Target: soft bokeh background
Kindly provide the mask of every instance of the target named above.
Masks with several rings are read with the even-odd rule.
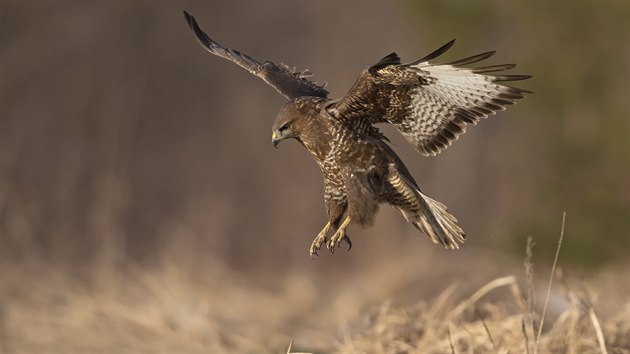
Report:
[[[17,350],[130,348],[140,342],[159,349],[205,348],[281,348],[292,336],[315,348],[331,348],[315,338],[336,338],[340,324],[367,306],[389,298],[400,303],[431,297],[455,279],[470,288],[521,265],[526,236],[536,239],[534,262],[544,269],[552,260],[563,210],[567,212],[566,238],[559,262],[590,278],[613,267],[622,280],[629,280],[627,257],[630,239],[630,7],[628,1],[426,1],[410,2],[262,1],[172,2],[0,1],[0,282],[0,350]],[[422,158],[391,129],[385,128],[408,167],[428,194],[448,205],[470,237],[459,252],[447,252],[431,244],[392,209],[384,206],[373,229],[350,228],[354,250],[310,260],[307,247],[325,222],[320,171],[305,150],[294,141],[271,148],[269,127],[284,98],[237,66],[206,53],[197,45],[182,16],[183,8],[196,16],[203,29],[219,42],[263,60],[270,60],[312,70],[317,81],[326,81],[333,98],[343,96],[362,69],[394,50],[411,62],[456,37],[458,42],[444,57],[445,62],[489,50],[498,50],[489,63],[519,63],[516,73],[535,76],[517,85],[536,92],[501,114],[470,128],[450,149],[435,158]]]

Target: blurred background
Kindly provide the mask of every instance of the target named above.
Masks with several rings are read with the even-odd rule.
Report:
[[[630,281],[627,254],[630,247],[630,4],[626,1],[487,1],[305,2],[271,1],[162,2],[148,1],[85,2],[81,1],[24,2],[0,0],[0,350],[86,350],[119,348],[154,349],[281,350],[294,337],[310,348],[329,348],[345,322],[368,306],[388,299],[402,303],[433,297],[454,280],[469,288],[511,271],[520,272],[527,235],[535,238],[534,263],[544,272],[553,258],[563,211],[567,211],[566,236],[559,263],[593,280],[610,269]],[[332,99],[343,96],[363,69],[394,50],[407,62],[421,57],[456,37],[456,45],[440,59],[447,62],[489,50],[498,50],[488,64],[518,63],[514,73],[535,76],[515,85],[536,92],[506,111],[473,127],[445,152],[435,158],[423,158],[389,127],[383,128],[425,192],[448,206],[469,236],[462,250],[450,253],[432,244],[391,208],[383,206],[373,229],[349,228],[353,250],[310,260],[307,247],[326,222],[320,170],[305,150],[294,141],[271,148],[271,123],[285,99],[260,80],[235,65],[205,52],[195,41],[181,13],[184,9],[195,16],[203,29],[218,42],[258,58],[312,70],[316,81],[327,82]]]

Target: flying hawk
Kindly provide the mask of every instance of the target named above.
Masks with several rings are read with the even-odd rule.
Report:
[[[184,11],[186,21],[201,45],[211,53],[233,62],[261,78],[289,100],[281,109],[272,127],[272,141],[274,148],[282,140],[293,138],[302,144],[311,154],[321,169],[324,179],[324,196],[328,222],[310,245],[310,256],[316,255],[324,243],[331,252],[343,241],[352,245],[345,229],[353,222],[366,227],[372,225],[380,203],[388,203],[398,210],[404,217],[433,241],[451,249],[457,249],[467,236],[457,224],[457,219],[447,211],[446,206],[424,194],[402,161],[387,143],[387,139],[374,124],[391,123],[423,156],[436,156],[466,131],[466,126],[503,110],[530,91],[504,85],[503,82],[528,79],[527,75],[486,75],[490,73],[515,68],[515,64],[508,64],[471,68],[466,66],[491,57],[495,52],[487,52],[444,64],[429,63],[453,46],[453,40],[421,59],[403,65],[397,53],[391,53],[362,72],[354,85],[343,98],[331,100],[324,86],[309,80],[310,71],[297,72],[284,65],[266,61],[262,63],[241,52],[221,46],[200,29],[194,17]],[[327,237],[332,228],[332,237]]]

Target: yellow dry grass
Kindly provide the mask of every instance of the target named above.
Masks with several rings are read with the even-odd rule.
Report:
[[[162,262],[162,267],[146,268],[130,260],[118,263],[104,263],[95,268],[81,269],[64,266],[48,267],[34,259],[24,264],[0,263],[0,352],[245,352],[442,353],[630,353],[630,286],[627,260],[590,276],[574,274],[556,265],[536,276],[532,259],[534,241],[528,240],[524,268],[507,266],[497,272],[497,265],[506,263],[494,254],[480,251],[457,255],[458,263],[449,263],[442,257],[418,256],[418,252],[402,252],[396,262],[383,262],[346,272],[336,277],[334,271],[325,272],[322,279],[302,269],[258,276],[238,272],[215,260],[194,261],[182,256]],[[337,259],[323,258],[312,265],[318,269]],[[445,286],[430,296],[424,289]],[[545,301],[537,304],[536,294]]]
[[[296,272],[283,277],[280,286],[252,285],[244,275],[210,262],[204,272],[192,272],[173,266],[158,270],[145,270],[133,265],[97,279],[82,279],[67,269],[2,272],[0,299],[0,352],[86,352],[90,351],[231,352],[285,352],[290,341],[294,341],[290,352],[475,353],[534,353],[538,327],[541,323],[540,305],[529,311],[527,294],[516,275],[498,277],[470,292],[461,280],[448,286],[437,296],[404,304],[393,301],[370,304],[369,296],[361,297],[361,281],[323,296],[317,285]],[[623,264],[595,279],[569,279],[566,271],[559,269],[551,292],[549,309],[541,331],[538,353],[628,353],[630,346],[630,302],[628,298],[628,284],[618,280],[628,266]],[[398,299],[396,290],[388,289],[389,297]],[[357,287],[357,293],[347,289]]]
[[[527,292],[523,291],[514,275],[497,278],[489,282],[461,302],[451,302],[456,286],[449,287],[431,304],[421,302],[411,307],[392,308],[388,303],[372,310],[364,319],[364,326],[358,335],[349,337],[336,349],[341,352],[424,353],[555,353],[630,353],[630,301],[621,304],[602,321],[596,313],[597,303],[594,293],[573,288],[562,270],[557,268],[558,260],[564,236],[566,213],[562,217],[562,226],[541,313],[535,312],[533,308],[535,288],[533,279],[532,250],[534,243],[530,237],[527,243],[525,265]],[[550,303],[555,278],[560,278],[566,299],[565,306],[545,322]],[[493,301],[491,295],[500,292],[504,293]],[[605,301],[610,299],[603,293]]]
[[[509,276],[491,281],[469,298],[453,307],[445,305],[453,295],[452,289],[448,289],[433,303],[421,302],[415,306],[393,308],[387,304],[372,309],[364,319],[364,327],[354,335],[350,335],[336,350],[340,352],[429,353],[535,353],[535,328],[531,327],[529,318],[533,315],[535,327],[540,325],[540,315],[528,313],[515,277]],[[541,332],[538,353],[630,353],[630,302],[619,308],[619,312],[599,319],[591,299],[570,291],[570,306],[548,319]],[[505,292],[502,301],[482,300],[494,293]]]

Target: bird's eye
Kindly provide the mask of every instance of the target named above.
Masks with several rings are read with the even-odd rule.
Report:
[[[282,132],[289,128],[289,123],[286,123],[279,128],[279,132]]]

